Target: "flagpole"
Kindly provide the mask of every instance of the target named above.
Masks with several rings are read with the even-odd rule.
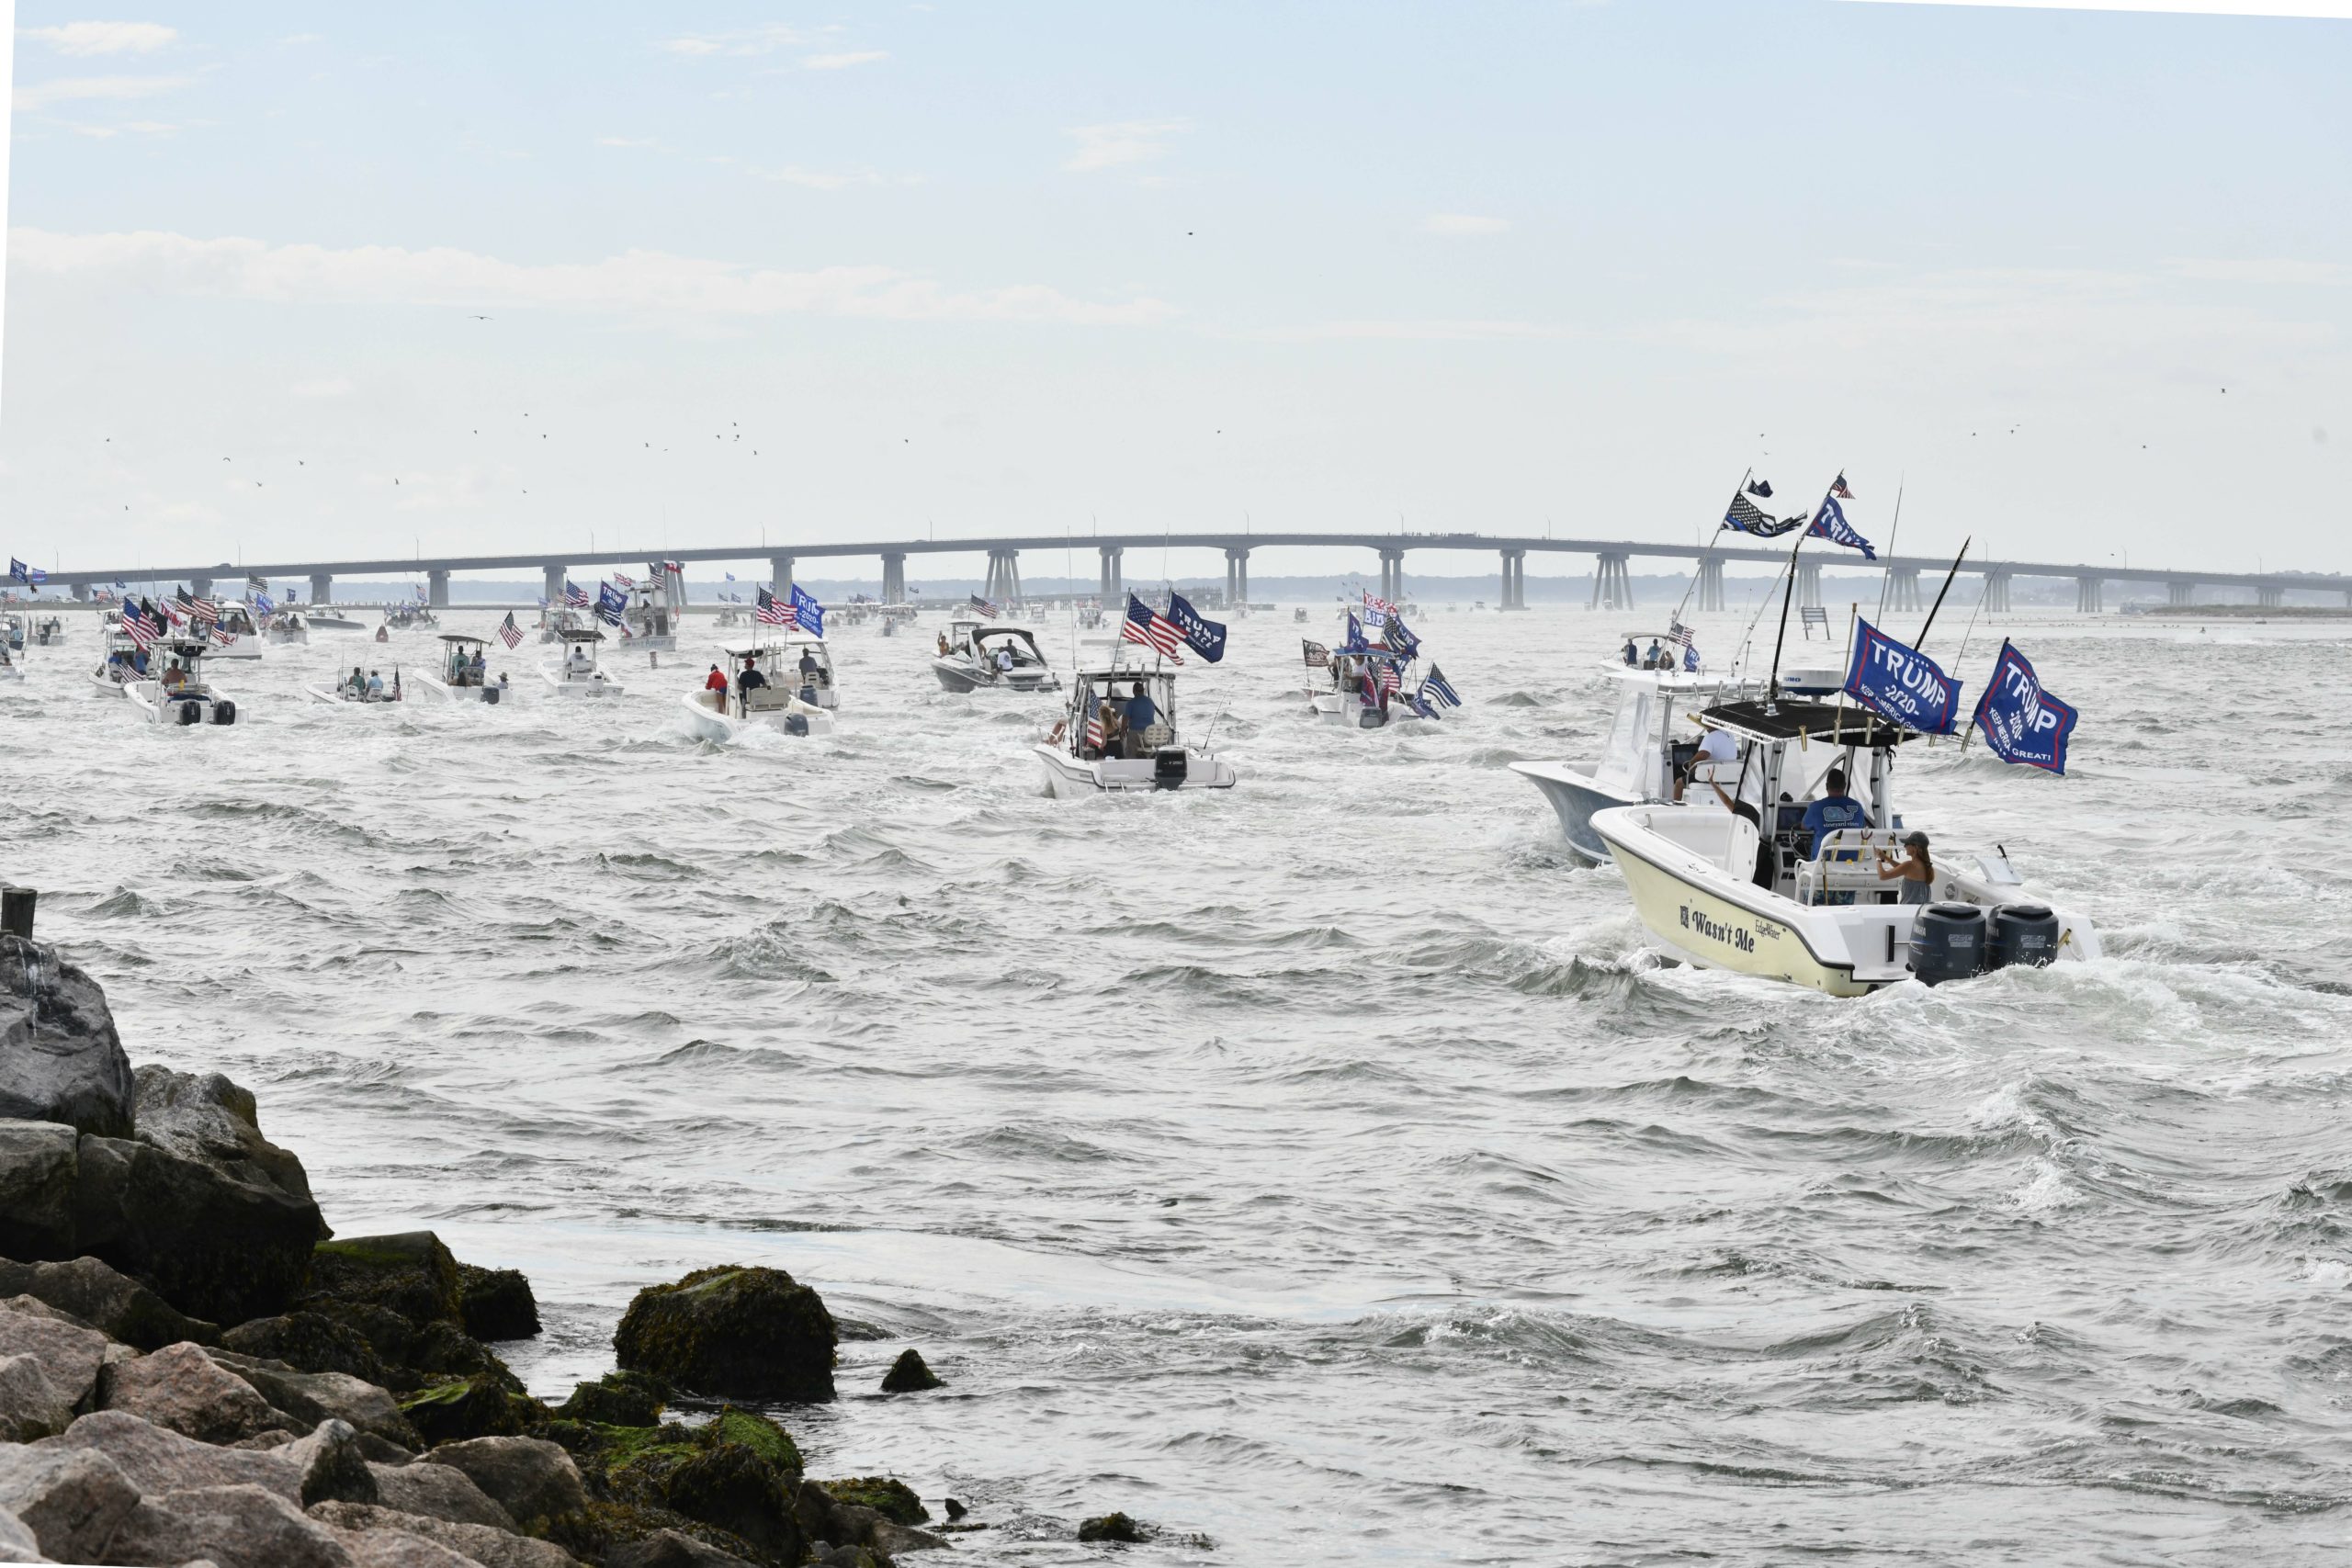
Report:
[[[1889,533],[1889,556],[1894,556],[1899,537],[1900,514],[1905,485],[1905,476],[1898,474],[1898,495]],[[1881,597],[1877,611],[1883,622],[1888,584],[1886,575],[1883,573]],[[1886,570],[1889,574],[1893,570],[1891,566]]]
[[[1705,552],[1702,548],[1702,553],[1695,564],[1690,581],[1687,583],[1685,594],[1673,617],[1675,624],[1679,625],[1681,613],[1686,607],[1699,580],[1700,569],[1704,565]],[[1747,485],[1753,476],[1753,468],[1751,465],[1744,473],[1738,488],[1735,492],[1735,501],[1746,492]],[[1720,520],[1714,537],[1718,539],[1724,526]],[[1713,547],[1712,542],[1707,548]]]
[[[1951,584],[1957,570],[1973,541],[1973,535],[1964,539],[1961,551],[1956,555],[1920,633],[1916,645],[1923,650],[1928,634]]]
[[[1785,640],[1786,620],[1793,592],[1797,558],[1804,540],[1811,536],[1811,523],[1799,532],[1789,560],[1772,665],[1769,678],[1766,713],[1777,714],[1778,674]],[[1838,473],[1842,479],[1842,467]]]

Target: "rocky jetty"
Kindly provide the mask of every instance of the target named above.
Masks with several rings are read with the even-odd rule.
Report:
[[[881,1568],[899,1553],[949,1545],[913,1491],[893,1478],[812,1479],[789,1431],[756,1408],[832,1399],[836,1324],[815,1292],[771,1268],[707,1269],[639,1294],[615,1335],[616,1370],[552,1407],[530,1396],[493,1347],[540,1331],[537,1303],[521,1273],[463,1264],[430,1232],[344,1238],[324,1224],[298,1157],[264,1137],[254,1096],[221,1076],[130,1066],[97,985],[46,945],[0,935],[0,1561],[269,1568]]]

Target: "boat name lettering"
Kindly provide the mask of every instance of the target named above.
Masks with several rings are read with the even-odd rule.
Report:
[[[1683,927],[1713,941],[1731,946],[1743,953],[1753,953],[1756,949],[1756,934],[1745,926],[1736,926],[1714,919],[1703,911],[1683,905],[1680,908],[1680,918]]]

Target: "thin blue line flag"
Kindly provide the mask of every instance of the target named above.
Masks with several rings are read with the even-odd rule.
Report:
[[[1187,644],[1206,661],[1213,663],[1221,661],[1227,640],[1227,626],[1223,624],[1206,620],[1181,595],[1171,592],[1168,617],[1176,626]]]
[[[1842,689],[1863,705],[1904,728],[1922,734],[1949,735],[1956,728],[1961,687],[1932,660],[1881,631],[1867,621],[1859,621],[1854,649]]]

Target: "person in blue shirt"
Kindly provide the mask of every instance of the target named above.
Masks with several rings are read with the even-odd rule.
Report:
[[[1848,779],[1841,768],[1828,771],[1825,782],[1827,793],[1808,804],[1802,823],[1810,837],[1812,857],[1819,858],[1823,840],[1831,832],[1848,829],[1861,829],[1870,826],[1866,807],[1847,794]]]
[[[1123,707],[1128,731],[1139,737],[1143,731],[1159,721],[1158,710],[1148,695],[1144,682],[1138,681],[1133,684],[1131,695]]]

